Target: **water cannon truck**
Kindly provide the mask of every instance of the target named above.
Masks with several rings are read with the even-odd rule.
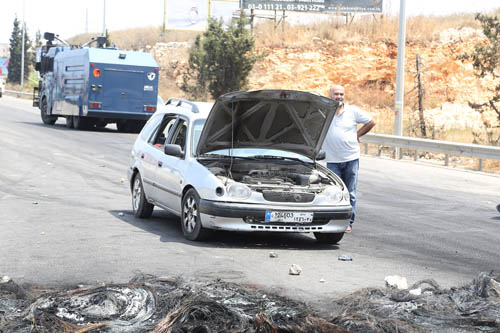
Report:
[[[115,123],[119,132],[139,132],[157,108],[159,66],[150,53],[120,50],[114,47],[106,47],[106,37],[98,37],[80,46],[71,45],[54,34],[45,32],[46,45],[38,50],[35,68],[40,74],[39,86],[33,90],[33,106],[40,108],[41,118],[44,124],[52,125],[60,118],[65,118],[67,127],[82,130],[89,130],[95,128],[102,128],[109,124]]]

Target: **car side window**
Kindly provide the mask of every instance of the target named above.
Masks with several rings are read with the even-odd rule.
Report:
[[[171,140],[170,139],[170,143],[179,145],[182,149],[184,152],[185,148],[187,131],[187,124],[185,120],[180,119]]]
[[[162,119],[162,117],[158,115],[153,115],[148,121],[141,132],[140,136],[145,142],[151,135],[151,134],[158,125]]]
[[[150,143],[151,144],[159,149],[161,149],[164,145],[169,136],[171,130],[172,130],[177,119],[177,117],[173,115],[166,115],[156,132],[151,138]]]

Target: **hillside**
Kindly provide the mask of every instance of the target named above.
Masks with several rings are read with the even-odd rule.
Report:
[[[335,83],[346,86],[347,101],[361,106],[374,114],[379,124],[378,132],[392,133],[392,110],[394,102],[396,69],[397,46],[393,40],[336,42],[313,37],[308,46],[295,47],[279,46],[258,46],[256,52],[268,55],[256,64],[250,76],[249,89],[297,89],[315,92],[326,95],[330,86]],[[425,90],[424,104],[429,125],[442,132],[448,129],[478,129],[483,127],[485,122],[493,126],[498,126],[498,120],[495,114],[486,112],[481,115],[469,107],[467,103],[485,103],[495,82],[490,78],[479,80],[475,77],[471,63],[458,60],[457,56],[465,52],[470,52],[475,44],[484,40],[480,30],[469,28],[456,29],[450,28],[439,33],[436,39],[427,43],[412,41],[407,42],[406,52],[405,95],[405,112],[408,116],[406,131],[410,131],[415,112],[417,99],[416,84],[416,56],[420,54],[422,84]],[[186,69],[189,43],[159,43],[152,50],[162,69],[160,93],[164,99],[174,95],[183,95],[179,88],[182,82],[182,74]]]

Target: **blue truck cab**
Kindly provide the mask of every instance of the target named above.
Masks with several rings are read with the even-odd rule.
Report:
[[[128,51],[102,47],[104,40],[98,38],[99,47],[87,47],[64,45],[55,45],[51,42],[58,38],[53,34],[47,33],[43,36],[48,40],[47,44],[40,50],[35,68],[39,71],[41,79],[33,94],[33,105],[40,108],[42,121],[46,124],[54,124],[59,117],[65,117],[67,127],[79,129],[87,129],[103,127],[111,123],[115,123],[119,132],[139,132],[144,124],[156,110],[158,94],[158,75],[159,67],[151,54],[142,52]]]

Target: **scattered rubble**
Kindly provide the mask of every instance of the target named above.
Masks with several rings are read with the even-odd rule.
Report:
[[[394,275],[396,276],[388,276],[385,278],[386,286],[393,288],[396,288],[400,290],[404,290],[408,289],[408,286],[406,278],[400,276]]]
[[[351,261],[354,259],[350,256],[346,255],[342,255],[338,257],[338,260],[343,261]]]
[[[299,265],[295,264],[291,264],[293,265],[289,268],[289,275],[300,275],[302,271],[302,269]]]

